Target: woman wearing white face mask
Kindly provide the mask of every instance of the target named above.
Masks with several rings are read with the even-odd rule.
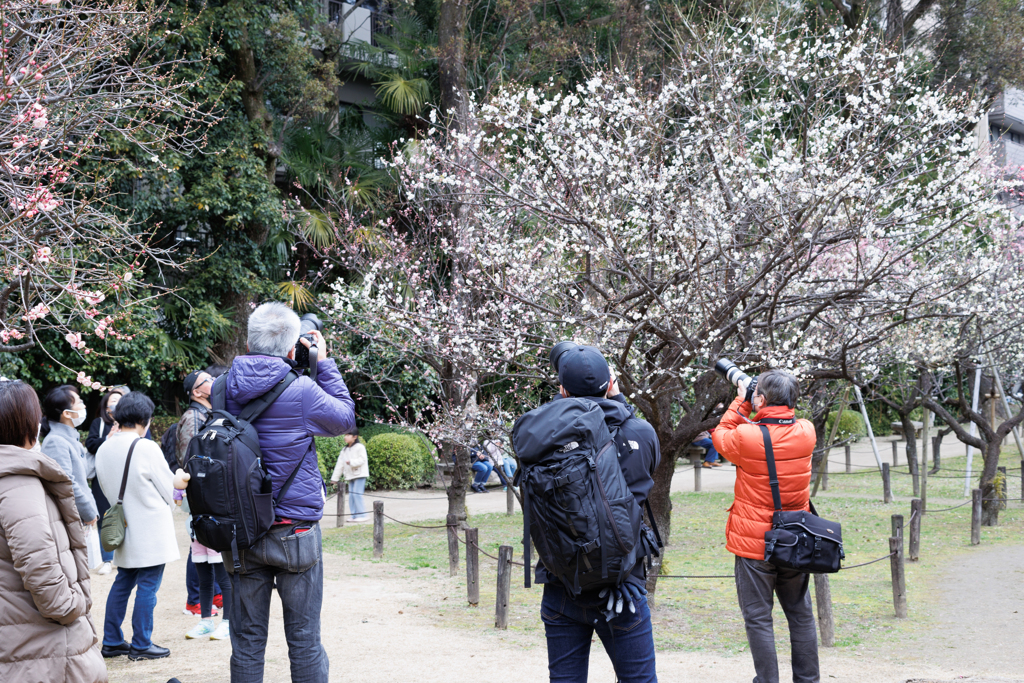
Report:
[[[41,433],[43,437],[42,452],[57,462],[71,479],[76,505],[82,522],[87,525],[95,524],[98,516],[96,503],[88,485],[86,466],[87,451],[80,441],[80,435],[76,428],[84,422],[87,408],[76,390],[72,386],[64,385],[50,391],[42,402],[43,419]]]

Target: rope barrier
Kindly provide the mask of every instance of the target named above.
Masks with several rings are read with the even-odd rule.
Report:
[[[442,497],[402,497],[384,496],[366,493],[363,493],[365,497],[394,500],[410,501],[415,502],[427,500],[448,500],[448,496]]]
[[[447,528],[447,525],[418,525],[405,522],[396,519],[384,513],[381,513],[383,517],[400,524],[406,526],[417,528],[428,529],[443,529]]]
[[[958,505],[946,508],[940,509],[928,509],[927,512],[932,513],[944,512],[954,510],[973,503],[973,500],[968,500]]]
[[[462,537],[456,536],[457,539],[464,545],[471,545],[477,549],[480,553],[489,558],[496,561],[501,561],[498,557],[491,555],[485,551],[476,543],[468,544]],[[521,562],[517,562],[513,560],[510,560],[510,564],[522,567],[526,565]]]
[[[735,578],[735,575],[658,575],[659,579],[665,578],[688,579],[728,579]]]
[[[854,565],[847,566],[841,567],[841,570],[846,570],[865,566],[879,562],[892,557],[896,553],[889,553],[889,554],[874,560],[867,562]]]

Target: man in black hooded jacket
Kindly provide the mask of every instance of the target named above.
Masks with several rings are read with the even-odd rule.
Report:
[[[574,600],[542,563],[538,563],[535,574],[536,582],[544,585],[541,613],[547,639],[550,681],[586,683],[588,677],[589,651],[595,630],[611,658],[619,683],[656,683],[655,656],[650,613],[645,596],[646,567],[642,560],[636,563],[629,578],[620,586],[598,592],[584,592]],[[557,362],[561,397],[588,398],[600,406],[616,446],[624,479],[641,508],[654,484],[653,476],[660,460],[660,445],[653,427],[637,417],[620,392],[603,355],[593,346],[577,346],[562,354]]]

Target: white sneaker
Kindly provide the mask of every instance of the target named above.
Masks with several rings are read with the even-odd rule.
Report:
[[[222,619],[216,628],[210,636],[210,640],[230,640],[229,621]]]
[[[212,619],[202,619],[199,624],[186,633],[186,639],[198,639],[209,635],[215,631]]]
[[[112,572],[112,566],[111,562],[104,562],[99,569],[98,567],[96,574],[100,575],[106,575]]]

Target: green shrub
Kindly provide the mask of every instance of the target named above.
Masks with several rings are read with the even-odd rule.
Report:
[[[180,418],[176,416],[154,416],[151,421],[150,430],[154,441],[159,442],[163,435],[169,427],[177,424]]]
[[[851,436],[858,437],[862,437],[867,435],[867,431],[862,416],[857,412],[848,409],[843,411],[836,437],[839,442]],[[831,412],[826,422],[826,438],[830,435],[836,416],[837,412]]]
[[[419,458],[421,468],[414,485],[431,481],[435,474],[435,459],[436,449],[427,437],[420,431],[401,426],[379,423],[373,423],[360,428],[360,436],[365,439],[367,443],[377,436],[383,434],[396,434],[409,436],[415,439],[420,451]],[[372,487],[373,473],[371,469],[371,476],[366,486]]]
[[[367,449],[370,474],[367,484],[367,489],[394,489],[413,488],[424,480],[425,473],[424,450],[420,441],[410,434],[396,433],[380,433],[368,440]],[[431,457],[431,474],[433,470],[433,462]]]

